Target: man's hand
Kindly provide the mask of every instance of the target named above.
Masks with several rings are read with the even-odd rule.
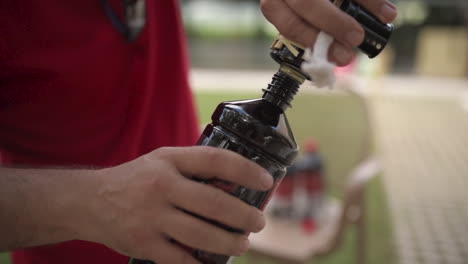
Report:
[[[263,168],[233,152],[215,148],[198,146],[179,148],[161,148],[135,160],[115,167],[97,170],[59,169],[32,169],[0,168],[0,251],[50,244],[77,239],[102,243],[126,255],[155,261],[159,264],[189,264],[198,262],[179,246],[170,241],[173,240],[194,248],[227,255],[239,255],[247,251],[248,245],[247,235],[228,232],[185,212],[190,212],[235,228],[243,230],[247,233],[260,231],[266,223],[261,211],[214,187],[191,180],[191,177],[206,179],[215,178],[226,180],[252,189],[267,190],[272,187],[273,179]]]
[[[240,255],[246,252],[248,248],[247,235],[228,232],[182,211],[185,210],[247,232],[258,232],[264,227],[265,221],[261,211],[218,189],[189,179],[194,176],[204,179],[216,178],[233,182],[252,189],[266,190],[272,187],[273,180],[266,170],[237,154],[230,151],[208,147],[187,147],[185,148],[161,148],[136,160],[117,167],[102,170],[99,174],[101,185],[95,197],[88,201],[93,210],[89,218],[99,220],[89,225],[89,229],[84,231],[85,239],[102,243],[124,254],[143,259],[149,259],[161,264],[198,263],[185,251],[170,241],[172,239],[190,247],[227,255]]]
[[[324,31],[332,35],[336,41],[331,47],[329,56],[331,60],[342,66],[350,63],[353,57],[353,48],[358,46],[363,42],[364,36],[364,31],[357,21],[347,14],[343,12],[329,0],[260,0],[262,9],[265,16],[278,30],[282,35],[307,47],[312,47],[315,41],[319,31]],[[376,16],[383,22],[388,23],[392,22],[397,16],[396,6],[387,0],[355,0],[360,4]]]

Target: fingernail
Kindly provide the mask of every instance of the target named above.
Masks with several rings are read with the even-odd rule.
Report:
[[[353,55],[351,51],[340,45],[336,45],[333,50],[332,53],[332,55],[335,61],[340,65],[344,65],[349,63],[352,58]]]
[[[265,227],[266,223],[264,216],[263,218],[263,213],[261,213],[261,215],[257,223],[256,228],[256,232],[259,232],[260,231]]]
[[[364,33],[361,31],[356,30],[348,33],[347,32],[346,38],[346,42],[347,40],[348,44],[354,47],[359,46],[363,41],[364,37]]]
[[[269,188],[272,187],[273,183],[273,178],[271,174],[269,172],[265,171],[264,170],[262,178],[261,182],[262,180],[262,184],[265,188]]]
[[[392,22],[392,21],[396,18],[397,14],[396,6],[389,2],[385,2],[382,6],[380,12],[383,22],[388,23]]]
[[[239,256],[244,254],[248,251],[250,242],[249,241],[247,237],[242,241],[242,242],[239,253]]]
[[[387,4],[387,5],[395,10],[397,10],[397,6],[391,2],[390,1],[386,1],[385,4]]]

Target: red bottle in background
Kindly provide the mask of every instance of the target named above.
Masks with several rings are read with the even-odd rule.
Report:
[[[280,218],[302,221],[304,231],[311,234],[318,227],[321,210],[325,197],[325,187],[324,166],[318,150],[319,148],[318,144],[314,138],[309,137],[303,146],[304,152],[302,156],[289,168],[285,177],[275,193],[271,207],[271,212],[273,216]]]

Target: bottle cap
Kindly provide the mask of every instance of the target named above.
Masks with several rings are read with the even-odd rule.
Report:
[[[387,24],[382,22],[377,18],[365,9],[357,4],[349,0],[344,0],[339,3],[335,2],[335,4],[339,5],[340,9],[354,18],[359,23],[362,25],[365,31],[365,38],[363,43],[359,47],[360,50],[371,58],[373,58],[380,54],[387,44],[392,33],[394,29],[393,24]]]

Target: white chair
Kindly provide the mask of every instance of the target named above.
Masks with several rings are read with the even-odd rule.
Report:
[[[356,226],[357,230],[356,243],[356,264],[365,264],[366,242],[366,219],[365,192],[366,186],[370,179],[379,173],[381,168],[377,160],[372,157],[359,164],[349,175],[344,197],[342,203],[331,202],[325,207],[324,222],[316,232],[312,234],[308,234],[303,231],[300,223],[296,221],[277,219],[267,215],[267,224],[264,230],[257,234],[253,234],[249,237],[251,244],[248,256],[248,263],[254,264],[269,263],[273,262],[278,263],[298,264],[309,263],[314,257],[330,253],[339,247],[346,229],[351,226]]]

